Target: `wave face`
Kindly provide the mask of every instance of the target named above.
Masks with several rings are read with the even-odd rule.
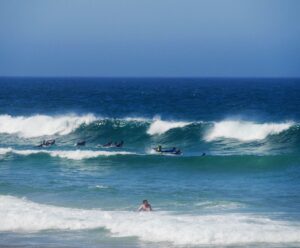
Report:
[[[122,211],[103,211],[99,209],[89,210],[60,207],[35,203],[27,200],[9,196],[0,196],[0,216],[1,220],[0,231],[29,232],[33,232],[52,229],[69,230],[93,229],[101,227],[108,229],[115,236],[123,237],[130,236],[135,236],[145,241],[168,242],[180,245],[221,245],[263,243],[269,242],[272,243],[296,243],[300,242],[300,233],[299,226],[291,222],[277,221],[261,216],[242,214],[202,215],[193,216],[187,215],[173,215],[166,212],[160,213],[138,214],[134,212]]]
[[[177,128],[182,128],[190,124],[190,123],[187,122],[163,121],[159,119],[155,120],[151,124],[148,130],[147,129],[147,133],[151,135],[154,135],[158,134],[159,135],[164,133],[172,129]]]

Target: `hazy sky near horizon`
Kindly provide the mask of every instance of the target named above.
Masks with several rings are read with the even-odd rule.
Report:
[[[300,77],[300,1],[296,0],[154,0],[30,0],[23,1],[12,0],[0,0],[0,76],[143,76],[240,77]]]

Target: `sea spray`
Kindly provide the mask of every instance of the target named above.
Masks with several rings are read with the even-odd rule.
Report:
[[[215,122],[213,126],[209,131],[205,137],[205,140],[210,141],[215,140],[221,138],[225,138],[236,139],[242,141],[247,141],[260,140],[265,139],[268,135],[277,134],[290,128],[294,124],[293,122],[277,123],[257,123],[246,121],[236,121],[226,120],[225,121]]]

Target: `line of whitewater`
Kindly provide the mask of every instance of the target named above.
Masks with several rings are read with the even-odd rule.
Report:
[[[26,156],[36,154],[47,154],[51,156],[52,157],[56,157],[68,159],[73,160],[81,160],[86,159],[95,158],[103,156],[108,157],[106,156],[127,155],[136,155],[136,153],[129,152],[125,151],[104,151],[82,150],[47,150],[43,149],[39,150],[29,149],[25,150],[21,150],[10,148],[0,148],[0,155],[5,155],[10,153],[20,155]]]
[[[245,214],[224,214],[188,215],[175,215],[167,212],[139,213],[131,211],[104,211],[100,209],[95,209],[91,210],[85,209],[68,208],[36,203],[23,198],[22,199],[11,196],[2,196],[0,198],[0,218],[1,220],[0,231],[25,232],[36,232],[44,230],[72,230],[95,229],[100,227],[105,228],[114,236],[125,237],[135,236],[144,241],[159,242],[169,242],[180,245],[225,245],[240,244],[263,243],[300,243],[300,227],[298,222],[292,222],[277,220],[273,220],[265,216]]]

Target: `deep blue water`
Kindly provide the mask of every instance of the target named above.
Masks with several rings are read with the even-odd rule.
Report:
[[[51,247],[204,247],[208,246],[251,247],[300,247],[300,79],[154,79],[18,78],[0,78],[0,220],[0,246]],[[168,155],[158,154],[151,148],[161,145],[165,148],[176,147],[182,151],[182,155]],[[154,213],[137,213],[136,209],[143,199],[149,199],[154,209]],[[123,148],[103,148],[101,144],[124,140]],[[36,147],[43,139],[56,139],[56,144],[50,147]],[[73,145],[80,140],[86,140],[86,145],[81,148]]]
[[[251,119],[272,120],[280,121],[288,119],[297,119],[300,115],[299,105],[300,101],[299,96],[300,92],[299,79],[176,79],[138,79],[99,79],[95,78],[85,79],[71,78],[67,79],[45,78],[14,78],[2,78],[0,97],[1,113],[5,114],[9,113],[14,115],[35,114],[53,114],[70,112],[81,113],[92,113],[111,118],[134,116],[151,118],[156,115],[160,115],[165,118],[189,120],[218,120],[234,116],[246,117]]]

